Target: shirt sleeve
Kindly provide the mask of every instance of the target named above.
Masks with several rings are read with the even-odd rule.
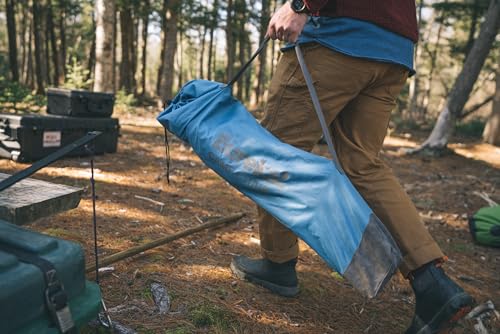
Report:
[[[330,0],[304,0],[304,3],[309,10],[310,12],[314,14],[319,12],[328,2]]]

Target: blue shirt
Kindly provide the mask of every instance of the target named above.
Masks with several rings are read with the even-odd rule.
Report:
[[[342,18],[324,17],[310,17],[297,41],[298,45],[311,42],[316,42],[328,48],[350,56],[368,59],[376,61],[386,62],[398,64],[407,68],[411,74],[414,74],[413,63],[414,44],[410,39],[380,27],[372,23],[356,19],[341,17]],[[287,45],[284,50],[293,46]]]

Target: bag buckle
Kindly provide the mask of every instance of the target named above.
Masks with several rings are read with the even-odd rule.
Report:
[[[52,270],[46,273],[47,281],[49,282],[45,291],[45,298],[46,304],[52,319],[61,333],[67,333],[75,328],[74,324],[69,306],[67,296],[64,290],[63,286],[57,278],[55,270]]]

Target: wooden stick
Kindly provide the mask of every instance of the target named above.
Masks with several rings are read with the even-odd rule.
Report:
[[[159,205],[160,213],[163,213],[163,208],[164,210],[165,203],[157,201],[147,197],[137,195],[133,196],[138,199],[144,200],[154,204]]]
[[[136,195],[134,195],[135,198],[147,201],[154,204],[161,206],[164,206],[165,204],[165,203],[158,201],[152,199],[147,197]]]
[[[482,192],[474,191],[473,194],[478,195],[476,196],[480,197],[487,202],[490,207],[491,207],[499,205],[499,204],[492,200],[486,192]]]
[[[206,229],[216,227],[223,224],[235,222],[245,216],[245,213],[239,213],[234,215],[217,219],[189,229],[155,240],[151,242],[122,251],[99,260],[99,266],[105,266],[133,256],[148,250],[152,249],[170,242],[184,237]],[[95,263],[88,263],[86,266],[86,271],[87,273],[95,271]]]

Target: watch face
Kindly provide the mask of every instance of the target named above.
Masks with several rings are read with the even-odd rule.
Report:
[[[303,1],[304,0],[292,0],[291,4],[291,8],[296,12],[301,13],[299,12],[304,12],[306,7]]]

